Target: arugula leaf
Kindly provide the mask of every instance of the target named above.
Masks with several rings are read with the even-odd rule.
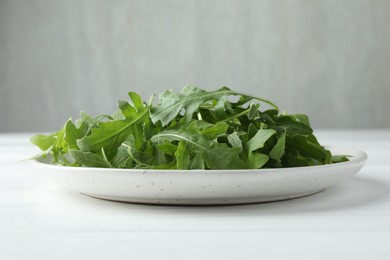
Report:
[[[328,161],[331,156],[323,147],[317,144],[311,142],[307,140],[307,137],[298,135],[293,135],[295,136],[287,136],[286,141],[287,144],[295,149],[303,156],[309,157],[320,161],[324,163]]]
[[[312,128],[306,124],[299,121],[293,116],[285,115],[281,116],[279,116],[276,120],[276,124],[281,127],[285,128],[288,134],[308,135],[313,132]]]
[[[186,142],[184,141],[180,141],[179,143],[176,151],[175,154],[177,169],[183,169],[185,170],[190,168],[190,156],[186,148]]]
[[[245,151],[245,158],[247,158],[247,161],[249,165],[249,168],[253,169],[257,169],[261,167],[267,163],[270,157],[264,154],[260,153],[253,152],[258,149],[263,148],[268,139],[276,133],[276,131],[272,129],[261,129],[257,131],[257,132],[245,145],[244,147]]]
[[[210,100],[218,100],[224,97],[233,93],[230,89],[224,87],[215,91],[209,92],[193,86],[187,85],[189,86],[184,87],[181,93],[173,93],[170,89],[162,93],[159,98],[160,103],[156,106],[153,106],[151,110],[151,118],[153,122],[161,121],[162,125],[164,126],[168,124],[185,108],[185,113],[186,121],[189,122],[195,112],[197,112],[200,106]]]
[[[128,152],[128,148],[124,146],[120,146],[116,154],[112,160],[111,163],[114,168],[132,168],[134,164],[133,161],[133,160]]]
[[[78,146],[82,151],[98,152],[102,148],[106,151],[108,158],[112,158],[115,154],[117,149],[128,136],[133,133],[135,128],[137,124],[142,124],[143,120],[148,113],[148,109],[143,106],[139,106],[138,98],[134,98],[134,94],[129,94],[133,100],[134,104],[137,104],[137,110],[134,113],[132,109],[136,109],[135,107],[125,105],[125,106],[121,108],[122,111],[127,118],[123,120],[104,122],[99,123],[97,128],[93,128],[91,134],[80,139],[76,141]],[[131,109],[129,107],[133,108]]]
[[[110,115],[106,114],[93,117],[84,112],[80,112],[80,118],[73,123],[70,118],[59,131],[48,135],[36,135],[31,138],[31,142],[39,147],[43,152],[32,159],[49,156],[54,164],[73,166],[155,169],[249,169],[308,166],[335,163],[347,161],[348,157],[344,155],[333,155],[320,144],[314,135],[307,114],[280,114],[277,106],[268,100],[240,93],[225,87],[212,91],[208,91],[192,86],[186,86],[178,93],[168,90],[160,94],[158,104],[153,106],[153,95],[147,105],[136,92],[128,92],[130,101],[118,100],[118,109]],[[271,109],[260,111],[262,103],[269,105]]]
[[[36,135],[31,137],[31,142],[39,147],[44,152],[37,155],[31,159],[38,159],[42,157],[46,158],[49,154],[54,164],[69,165],[71,164],[65,155],[68,151],[68,146],[64,140],[65,132],[65,126],[57,132],[46,136],[44,135]]]
[[[269,154],[270,158],[277,160],[281,160],[280,159],[285,153],[286,133],[282,133],[282,134],[278,139],[275,145],[272,149],[270,153]]]
[[[276,133],[276,131],[272,129],[261,129],[257,131],[257,132],[245,145],[245,150],[247,151],[248,155],[254,151],[263,147],[268,139]]]
[[[164,153],[165,154],[174,157],[175,155],[176,150],[177,152],[178,146],[176,145],[171,143],[171,142],[166,141],[162,143],[159,143],[156,145],[158,149]]]
[[[233,91],[226,87],[223,87],[214,91],[209,92],[194,86],[189,85],[184,87],[181,93],[174,93],[170,89],[162,93],[159,98],[160,103],[156,106],[152,106],[151,111],[151,120],[155,123],[160,120],[163,126],[165,126],[171,122],[184,108],[185,110],[185,117],[187,122],[190,121],[194,113],[199,111],[201,105],[206,103],[209,101],[217,101],[222,99],[223,105],[225,100],[227,100],[227,96],[238,95],[243,95],[234,91]],[[221,103],[217,103],[217,114],[222,115],[221,108],[223,108]],[[272,102],[259,98],[255,98],[271,105],[272,106],[277,108]],[[252,97],[246,96],[248,100],[255,99]]]
[[[240,148],[229,148],[226,144],[222,143],[213,143],[209,150],[202,152],[205,162],[209,169],[243,169],[248,168],[247,163],[242,160],[239,156],[240,152]]]
[[[285,154],[282,159],[283,161],[283,166],[286,167],[299,167],[308,166],[310,165],[310,161],[301,156],[298,151],[292,148],[287,148]]]
[[[46,135],[38,134],[39,135],[32,136],[30,139],[31,142],[37,146],[43,151],[45,151],[47,150],[55,143],[56,139],[55,134]]]
[[[87,133],[89,128],[86,121],[84,120],[81,122],[79,127],[77,129],[76,127],[71,120],[68,120],[68,121],[65,126],[66,135],[65,135],[64,139],[65,141],[68,145],[70,149],[78,149],[77,140],[83,138]]]
[[[219,143],[215,140],[208,139],[208,138],[202,135],[193,127],[187,129],[169,130],[164,131],[157,134],[150,140],[154,142],[167,141],[184,141],[187,143],[188,149],[193,152],[197,151],[197,152],[201,153],[204,160],[207,165],[209,169],[232,169],[247,168],[246,163],[239,158],[240,149],[234,148],[230,148],[225,144]]]
[[[132,132],[131,126],[138,122],[139,117],[133,120],[126,120],[112,121],[99,124],[98,128],[93,129],[91,135],[82,138],[77,140],[77,144],[81,151],[86,151],[97,152],[103,147],[107,152],[109,158],[112,158],[115,154],[116,150],[122,143]]]
[[[243,147],[242,142],[238,134],[236,133],[238,132],[234,132],[231,134],[227,135],[228,141],[230,145],[234,148],[239,148],[240,151],[242,151]]]
[[[208,138],[212,139],[216,138],[220,135],[221,135],[225,134],[228,128],[228,124],[227,124],[223,122],[219,122],[214,125],[212,125],[209,127],[204,127],[200,133],[200,134]]]
[[[201,170],[205,169],[205,164],[204,160],[202,156],[202,153],[198,152],[195,152],[195,154],[192,159],[190,167],[191,170],[196,169],[201,169]]]
[[[347,155],[333,155],[331,158],[332,163],[334,163],[345,162],[349,160]]]
[[[268,162],[269,158],[267,155],[259,153],[252,153],[248,158],[248,162],[250,170],[251,169],[258,169],[265,165]]]
[[[78,150],[70,149],[69,151],[70,155],[74,158],[76,162],[83,166],[92,167],[108,168],[112,168],[112,165],[107,160],[107,159],[100,155],[95,153],[90,152],[86,152]]]

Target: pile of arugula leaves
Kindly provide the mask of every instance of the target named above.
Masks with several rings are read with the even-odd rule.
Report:
[[[158,104],[153,104],[153,98],[146,104],[139,95],[133,92],[128,93],[131,101],[118,101],[118,109],[113,115],[103,115],[92,117],[83,112],[75,124],[70,118],[58,132],[48,135],[36,135],[31,138],[32,143],[38,146],[43,152],[34,158],[48,157],[56,165],[116,168],[162,169],[248,169],[294,167],[329,164],[349,160],[344,156],[332,156],[330,151],[321,146],[314,135],[307,116],[303,114],[280,114],[277,106],[268,100],[239,93],[225,87],[210,92],[193,86],[185,86],[179,94],[169,90],[160,94]],[[271,109],[259,111],[260,103],[266,103]]]

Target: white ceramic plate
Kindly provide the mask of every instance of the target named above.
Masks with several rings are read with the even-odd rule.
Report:
[[[64,187],[68,188],[93,197],[117,201],[153,204],[205,205],[255,203],[291,199],[316,193],[356,174],[363,166],[367,158],[366,153],[357,149],[342,147],[326,147],[334,154],[341,154],[350,155],[350,161],[334,164],[320,166],[300,167],[276,169],[240,170],[151,170],[74,167],[58,166],[40,162],[35,162],[36,166],[51,176]]]

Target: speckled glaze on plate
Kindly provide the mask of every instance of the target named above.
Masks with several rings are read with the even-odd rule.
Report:
[[[149,204],[190,205],[212,205],[256,203],[292,199],[313,194],[342,181],[356,174],[363,166],[367,158],[366,153],[357,149],[344,147],[328,146],[327,148],[334,154],[350,155],[350,161],[330,165],[273,169],[243,170],[153,170],[71,167],[58,166],[40,162],[34,162],[35,165],[55,179],[60,184],[66,188],[74,190],[86,195],[98,198],[117,201]]]

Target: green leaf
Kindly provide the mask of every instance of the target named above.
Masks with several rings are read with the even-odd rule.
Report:
[[[144,134],[142,125],[140,124],[133,124],[131,127],[130,132],[131,130],[131,135],[133,135],[134,139],[134,145],[136,149],[140,150],[142,147],[144,143],[144,141],[143,134]]]
[[[194,113],[199,111],[201,105],[209,101],[217,101],[221,99],[226,99],[227,96],[238,95],[243,95],[239,93],[234,91],[233,91],[226,87],[223,87],[214,91],[206,91],[201,89],[194,86],[189,85],[189,86],[184,87],[181,93],[175,93],[174,94],[172,90],[168,90],[162,93],[159,97],[159,104],[156,106],[152,106],[151,111],[151,119],[155,124],[157,121],[161,121],[162,125],[165,126],[171,122],[183,109],[185,110],[184,115],[186,119],[186,122],[189,122],[192,117]],[[267,100],[262,99],[248,96],[248,99],[256,99],[267,103],[277,108],[273,103]],[[221,115],[220,105],[217,107],[218,115]]]
[[[277,119],[278,111],[276,110],[267,110],[261,113],[260,114],[260,121],[268,126],[268,128],[274,128],[275,124],[275,120]]]
[[[190,168],[190,157],[188,152],[187,151],[186,146],[186,142],[184,141],[180,141],[177,147],[175,154],[177,169],[183,169],[185,170]]]
[[[150,165],[159,165],[168,164],[174,160],[170,158],[167,158],[166,154],[160,150],[155,147],[157,146],[150,141],[149,140],[146,144],[144,151],[146,155],[150,157],[151,158],[149,162]]]
[[[216,138],[221,135],[224,135],[226,132],[228,128],[228,124],[227,124],[223,122],[219,122],[214,125],[212,125],[209,127],[207,127],[203,128],[201,132],[199,133],[206,137],[212,139]]]
[[[91,134],[79,140],[77,140],[77,144],[81,151],[85,151],[96,152],[103,148],[106,152],[109,159],[115,155],[117,149],[122,143],[133,131],[135,126],[142,123],[148,111],[144,106],[141,110],[140,108],[135,115],[124,120],[113,121],[105,122],[100,122],[98,128],[93,128]]]
[[[151,169],[168,170],[173,170],[178,169],[175,167],[177,167],[175,162],[172,162],[172,163],[157,165],[150,166],[148,167],[143,167],[147,169]]]
[[[86,152],[78,150],[70,149],[69,151],[70,155],[74,158],[76,162],[83,166],[92,167],[108,168],[112,168],[112,165],[102,156],[98,154],[90,152]]]
[[[236,133],[238,132],[232,132],[234,133],[230,134],[227,136],[228,140],[228,141],[233,148],[239,148],[240,151],[242,151],[243,147],[242,142],[238,134]]]
[[[282,133],[282,134],[278,139],[275,145],[272,149],[270,153],[269,152],[269,157],[276,160],[280,160],[280,158],[284,155],[285,151],[286,134],[284,133]]]
[[[204,158],[205,162],[209,169],[244,169],[249,167],[239,156],[240,152],[240,148],[229,148],[226,144],[222,143],[213,143],[210,149],[202,153]]]
[[[175,155],[175,153],[178,148],[178,146],[167,141],[164,142],[156,144],[157,148],[164,153],[170,156],[174,157]]]
[[[128,152],[128,148],[124,146],[120,146],[116,154],[112,160],[111,163],[114,168],[133,168],[133,161],[129,153]]]
[[[162,130],[162,126],[158,124],[154,125],[150,119],[150,117],[146,116],[144,122],[143,129],[143,133],[144,137],[147,141],[151,139],[154,134]]]
[[[245,144],[245,148],[248,154],[258,149],[262,148],[267,140],[276,133],[276,131],[272,129],[261,129],[257,131],[257,133]]]
[[[252,153],[250,157],[249,155],[248,162],[250,170],[251,169],[258,169],[265,165],[268,162],[269,158],[267,155],[259,153]]]
[[[114,121],[119,120],[123,120],[127,118],[125,117],[120,109],[116,110],[111,116],[112,120]],[[118,105],[119,107],[119,102],[121,101],[118,101]]]
[[[132,141],[126,141],[121,145],[127,148],[127,151],[133,161],[140,166],[144,167],[147,166],[151,166],[151,162],[153,158],[145,152],[143,151],[137,150],[134,146],[134,142]]]
[[[219,98],[215,106],[214,107],[213,111],[215,112],[216,118],[220,119],[224,119],[226,116],[226,114],[225,109],[226,111],[225,104],[226,104],[228,100],[227,96],[224,95]]]
[[[54,143],[56,141],[55,134],[45,135],[37,134],[39,135],[35,135],[30,138],[30,141],[37,146],[43,151],[45,151],[49,149]]]
[[[203,136],[198,133],[193,129],[181,129],[177,130],[168,130],[158,133],[150,140],[157,143],[165,140],[170,141],[186,141],[189,151],[196,152],[200,152],[207,165],[211,169],[232,169],[247,168],[247,165],[239,157],[240,150],[236,148],[230,148],[225,144],[218,143]]]
[[[252,123],[250,123],[248,129],[248,136],[250,139],[254,137],[258,132],[258,130],[254,124]]]
[[[301,155],[305,157],[309,157],[320,161],[325,162],[329,156],[326,150],[321,146],[317,144],[307,141],[307,137],[299,135],[295,135],[293,136],[287,136],[286,138],[286,142],[288,146],[292,147],[298,151]]]
[[[50,135],[51,136],[55,139],[51,146],[46,149],[42,155],[43,156],[50,154],[51,156],[53,164],[68,165],[72,164],[70,163],[65,155],[68,151],[68,145],[64,139],[66,132],[65,124],[58,132]],[[34,141],[40,144],[42,148],[44,148],[48,146],[49,142],[51,142],[50,137],[46,138],[48,139],[41,137],[36,137],[31,141]]]
[[[252,120],[253,119],[260,117],[260,115],[258,109],[259,106],[252,103],[251,105],[250,103],[250,109],[248,114],[248,118]]]
[[[129,96],[133,103],[135,108],[138,110],[142,110],[144,108],[144,104],[141,98],[137,93],[133,92],[128,92]]]
[[[68,120],[68,121],[65,126],[65,131],[66,133],[64,139],[68,145],[70,149],[78,149],[77,142],[77,140],[82,138],[86,135],[88,131],[88,127],[86,122],[84,121],[82,121],[80,126],[77,129],[76,127],[71,120]]]
[[[287,134],[291,134],[306,135],[312,134],[313,131],[311,127],[305,124],[298,121],[292,116],[290,116],[285,115],[277,118],[276,123],[279,126],[281,126],[286,129],[287,133]]]
[[[293,114],[295,115],[290,115],[294,117],[296,121],[300,122],[308,126],[310,126],[309,117],[305,114]]]
[[[204,160],[202,156],[202,153],[198,152],[195,152],[195,154],[192,159],[190,167],[191,170],[196,169],[201,169],[201,170],[205,169],[205,164]]]
[[[246,158],[250,168],[253,169],[257,169],[261,167],[267,163],[269,158],[267,155],[261,153],[253,152],[258,149],[263,148],[268,139],[276,133],[275,130],[271,129],[261,129],[257,131],[257,132],[245,145],[245,158]]]
[[[106,119],[109,120],[113,120],[113,118],[109,115],[104,114],[99,116],[93,117],[82,111],[80,114],[82,119],[76,120],[76,127],[79,128],[80,128],[82,124],[85,124],[88,129],[86,135],[87,135],[90,133],[91,129],[96,127],[98,123]]]
[[[151,118],[153,122],[161,121],[162,125],[164,126],[168,124],[179,114],[182,109],[186,109],[185,110],[186,121],[189,122],[195,112],[199,111],[199,107],[204,103],[210,100],[217,100],[221,98],[226,95],[229,95],[233,92],[227,88],[222,88],[212,92],[208,92],[199,88],[192,86],[186,86],[181,93],[174,93],[170,90],[163,92],[159,97],[159,103],[157,106],[153,106],[151,110]]]
[[[336,163],[349,161],[348,156],[346,155],[333,155],[331,158],[332,163]]]
[[[125,117],[124,119],[127,118],[131,118],[135,115],[137,114],[137,110],[126,101],[119,100],[118,102],[118,106],[121,112]]]
[[[123,101],[118,101],[118,106],[120,109],[123,115],[127,118],[131,118],[135,116],[138,112],[139,111],[143,111],[145,108],[140,96],[137,93],[133,92],[128,92],[129,96],[133,104],[133,106],[128,103],[129,102]]]
[[[72,166],[107,167],[149,169],[249,169],[308,166],[333,163],[348,160],[347,156],[334,156],[320,144],[314,135],[307,114],[288,114],[284,112],[280,116],[278,107],[268,100],[240,93],[224,87],[212,91],[208,91],[192,86],[186,86],[179,94],[169,90],[160,94],[158,104],[153,106],[153,95],[147,105],[136,92],[128,92],[130,101],[118,101],[118,109],[112,115],[104,114],[93,117],[84,112],[79,113],[81,118],[73,122],[69,119],[58,132],[48,135],[35,135],[30,141],[44,151],[32,159],[44,158],[52,160],[53,164]],[[259,110],[264,103],[272,107],[264,111]]]
[[[301,156],[300,156],[298,151],[294,149],[286,149],[286,152],[283,158],[284,159],[283,166],[286,167],[298,167],[309,166],[310,164],[308,160],[305,160],[305,158]]]

